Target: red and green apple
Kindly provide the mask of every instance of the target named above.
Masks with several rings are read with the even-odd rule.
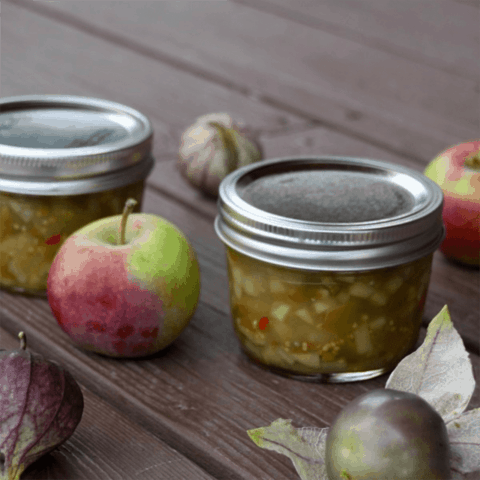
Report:
[[[137,357],[153,354],[163,349],[175,340],[188,324],[196,309],[200,292],[200,272],[195,252],[192,246],[178,228],[159,216],[143,213],[129,215],[137,201],[128,199],[123,214],[100,219],[81,228],[68,237],[54,258],[47,281],[47,294],[50,307],[59,324],[76,345],[88,350],[114,357]]]
[[[424,174],[433,180],[442,188],[444,195],[443,219],[446,229],[446,237],[439,249],[448,257],[468,265],[480,266],[480,140],[475,140],[450,147],[435,158],[427,167]]]

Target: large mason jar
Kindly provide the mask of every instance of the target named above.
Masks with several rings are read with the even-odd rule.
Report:
[[[443,193],[437,185],[422,174],[400,166],[374,160],[343,157],[302,157],[267,160],[237,170],[225,178],[220,186],[218,205],[219,214],[215,220],[215,231],[225,245],[233,326],[245,353],[259,365],[278,373],[301,379],[330,382],[366,380],[392,370],[414,347],[417,341],[430,277],[433,254],[445,236],[442,218]]]

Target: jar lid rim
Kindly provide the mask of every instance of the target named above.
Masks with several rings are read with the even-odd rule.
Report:
[[[277,158],[263,161],[238,169],[227,176],[220,185],[218,203],[218,215],[215,221],[215,230],[224,243],[248,255],[273,263],[299,268],[354,269],[379,268],[407,262],[431,253],[439,246],[445,235],[445,231],[442,219],[443,192],[434,182],[422,174],[405,167],[371,159],[340,156],[303,156]],[[335,197],[336,189],[344,187],[342,174],[357,171],[378,183],[380,193],[389,195],[393,191],[405,196],[396,206],[392,200],[394,214],[381,219],[376,208],[366,215],[367,221],[336,222],[331,220],[343,215],[352,217],[348,207],[336,210]],[[291,198],[298,199],[298,188],[306,188],[306,176],[313,177],[312,171],[325,172],[329,169],[339,175],[332,182],[322,179],[323,186],[330,188],[331,204],[318,204],[329,198],[313,183],[302,193],[313,198],[311,205],[305,201],[298,210],[291,206]],[[326,222],[311,220],[316,215],[331,216],[330,220]],[[291,172],[307,172],[305,176],[298,175],[297,182],[293,181]],[[354,185],[344,190],[357,195],[360,190]],[[278,193],[271,202],[268,197],[274,189],[278,188]],[[319,207],[307,213],[305,205]],[[288,197],[283,207],[277,205],[282,202],[282,196]],[[286,184],[294,185],[290,191],[283,189]],[[259,186],[247,191],[256,181]],[[291,216],[282,216],[283,208]],[[297,213],[304,218],[293,218]]]
[[[153,130],[149,119],[137,110],[119,103],[103,99],[70,95],[22,95],[0,98],[0,176],[51,178],[79,178],[102,174],[126,167],[144,160],[151,152],[153,137]]]

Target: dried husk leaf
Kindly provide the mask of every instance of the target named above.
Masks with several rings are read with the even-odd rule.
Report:
[[[262,158],[262,150],[261,146],[255,138],[250,138],[248,132],[242,133],[242,130],[232,129],[231,131],[232,139],[234,143],[237,157],[235,168],[231,171],[261,160]]]
[[[474,472],[480,469],[480,408],[478,408],[464,413],[447,424],[447,429],[449,437],[452,454],[451,466],[453,470],[464,473]]]
[[[417,350],[403,359],[392,373],[387,381],[385,388],[399,390],[414,393],[425,399],[442,417],[446,423],[464,411],[470,400],[475,388],[475,381],[471,362],[462,340],[452,323],[447,306],[444,306],[437,316],[430,322],[424,342]]]
[[[83,410],[83,395],[77,383],[68,371],[28,351],[19,350],[0,353],[0,431],[0,452],[4,457],[3,470],[0,475],[1,480],[18,480],[26,467],[61,444],[71,436],[80,421]]]
[[[452,452],[451,465],[451,480],[463,480],[465,474],[480,470],[480,409],[464,412],[470,400],[475,388],[472,365],[461,338],[451,321],[446,305],[429,324],[425,340],[419,348],[400,362],[390,376],[385,387],[417,394],[426,400],[440,413],[446,424]],[[291,420],[277,419],[269,426],[247,431],[248,435],[259,447],[278,452],[290,458],[302,480],[329,480],[324,465],[326,439],[328,428],[321,429],[313,427],[296,429],[291,426]]]
[[[305,480],[317,480],[326,478],[324,458],[326,434],[328,429],[321,429],[313,427],[296,429],[291,424],[291,420],[281,419],[277,419],[269,426],[251,430],[247,432],[250,437],[259,447],[275,451],[289,457],[293,463],[300,477]]]

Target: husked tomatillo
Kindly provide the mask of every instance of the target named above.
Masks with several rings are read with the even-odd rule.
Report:
[[[440,415],[420,396],[410,393],[388,389],[379,389],[360,396],[345,407],[337,417],[328,433],[326,441],[326,466],[329,480],[450,480],[450,447],[446,426]]]

